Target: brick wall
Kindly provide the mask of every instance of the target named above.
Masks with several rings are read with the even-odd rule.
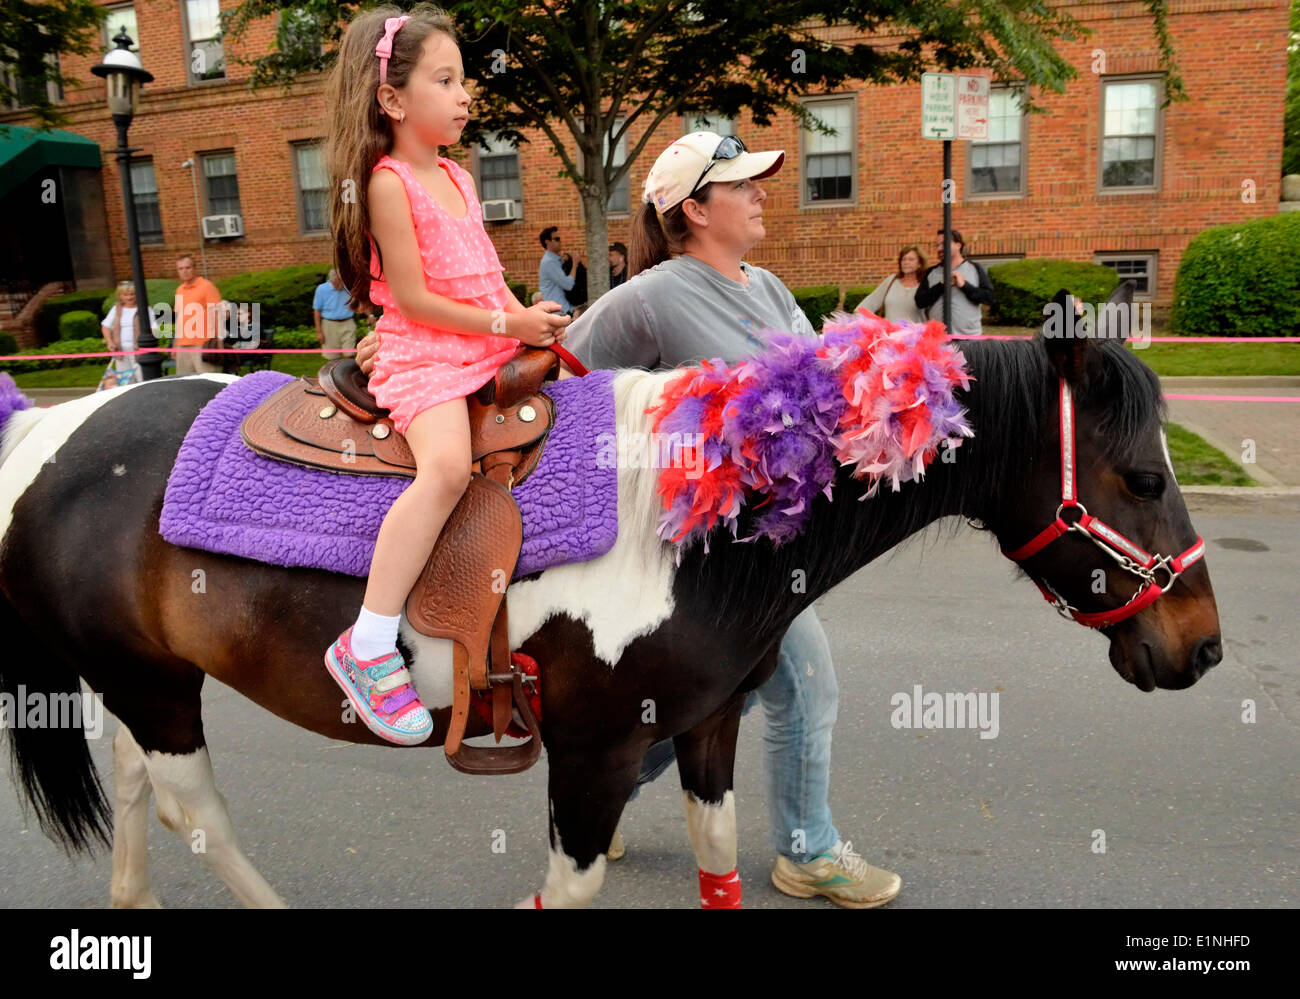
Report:
[[[1107,76],[1155,71],[1158,59],[1149,15],[1141,2],[1078,5],[1069,11],[1094,30],[1092,36],[1060,47],[1079,74],[1064,93],[1038,96],[1047,111],[1028,120],[1026,196],[978,201],[965,197],[965,145],[954,142],[955,220],[974,253],[1091,260],[1097,251],[1157,251],[1157,307],[1169,304],[1178,260],[1191,237],[1207,226],[1278,212],[1288,11],[1285,0],[1174,1],[1170,26],[1189,101],[1165,109],[1159,191],[1100,195],[1097,190],[1101,79],[1091,71],[1094,50],[1104,50]],[[228,81],[190,84],[180,2],[174,0],[142,0],[136,4],[143,61],[154,77],[131,130],[131,143],[154,160],[166,242],[143,248],[147,275],[170,275],[176,255],[200,247],[189,171],[178,164],[206,150],[235,149],[245,237],[206,243],[209,272],[214,278],[258,268],[327,261],[331,252],[328,235],[300,233],[290,143],[325,135],[326,117],[321,80],[306,80],[286,94],[278,88],[250,92],[235,46],[226,45]],[[751,149],[782,148],[788,153],[781,173],[765,182],[767,236],[746,258],[773,271],[789,285],[873,283],[888,270],[900,244],[918,241],[928,250],[943,216],[940,194],[942,143],[919,139],[919,85],[857,88],[857,203],[847,206],[799,208],[799,132],[788,115],[761,130],[742,120],[738,129]],[[558,176],[559,162],[544,135],[535,131],[521,153],[524,182],[523,221],[488,225],[507,272],[535,287],[539,229],[559,224],[570,250],[584,246],[578,195],[571,182]],[[98,141],[105,152],[103,180],[117,274],[128,274],[120,187],[112,152],[116,142],[103,100],[103,84],[88,73],[96,58],[66,58],[65,69],[88,83],[68,94],[69,129]],[[681,132],[680,120],[662,125],[630,172],[633,206],[654,157]],[[243,51],[267,51],[274,34],[269,20],[250,29]],[[609,238],[629,242],[630,218],[609,220]],[[1247,179],[1255,183],[1255,203],[1243,203],[1240,190]],[[469,166],[474,158],[464,149],[454,154]]]

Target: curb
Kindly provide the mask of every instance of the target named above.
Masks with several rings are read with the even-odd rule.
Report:
[[[1277,515],[1300,514],[1300,486],[1269,486],[1247,487],[1194,485],[1179,487],[1190,513],[1240,513]]]

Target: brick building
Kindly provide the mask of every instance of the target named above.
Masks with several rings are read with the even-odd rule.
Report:
[[[1135,277],[1158,308],[1169,305],[1178,262],[1188,241],[1204,227],[1278,212],[1288,16],[1288,0],[1171,0],[1170,28],[1189,101],[1158,110],[1163,94],[1150,15],[1142,3],[1125,0],[1068,7],[1094,34],[1060,48],[1079,73],[1064,94],[1042,95],[1045,114],[1021,115],[1011,89],[994,82],[988,143],[954,143],[954,222],[982,261],[1042,257],[1104,261]],[[125,24],[155,81],[146,88],[129,137],[140,151],[132,168],[147,276],[171,275],[176,255],[203,249],[209,276],[325,260],[330,256],[320,142],[327,126],[322,79],[305,79],[291,89],[248,90],[240,56],[270,49],[277,27],[270,19],[254,25],[240,45],[214,40],[217,8],[230,8],[235,0],[141,0],[112,4],[103,44]],[[804,134],[789,115],[762,130],[734,122],[752,149],[783,148],[788,155],[782,172],[767,183],[766,238],[747,258],[772,270],[789,285],[873,283],[888,270],[900,245],[919,241],[928,254],[941,219],[941,143],[919,138],[920,85],[852,88],[805,98],[819,115],[839,129],[838,139]],[[559,224],[569,248],[582,247],[580,199],[539,131],[519,150],[455,151],[476,176],[482,200],[510,201],[518,219],[487,224],[508,273],[535,286],[539,229]],[[62,95],[70,132],[89,138],[102,149],[102,199],[114,277],[129,274],[120,182],[112,152],[116,142],[102,83],[88,72],[97,58],[65,57],[64,70],[84,84]],[[610,238],[626,241],[640,186],[657,153],[693,122],[661,125],[609,212]],[[238,216],[241,236],[201,239],[199,219],[210,216]],[[21,124],[21,110],[0,117]]]

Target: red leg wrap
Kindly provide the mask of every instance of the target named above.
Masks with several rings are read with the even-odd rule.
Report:
[[[731,873],[720,875],[699,870],[700,900],[702,909],[741,909],[742,889],[738,871],[733,869]]]

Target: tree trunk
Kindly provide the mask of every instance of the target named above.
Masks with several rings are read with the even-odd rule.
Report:
[[[608,243],[608,229],[604,201],[599,195],[584,199],[584,214],[587,221],[586,228],[586,259],[588,290],[588,305],[592,304],[609,289]]]

